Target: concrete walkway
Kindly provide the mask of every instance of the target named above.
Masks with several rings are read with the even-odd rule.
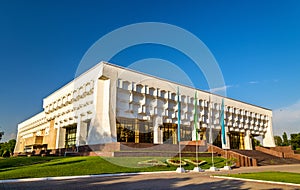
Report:
[[[179,174],[175,172],[163,172],[149,173],[125,175],[108,175],[77,178],[59,178],[48,180],[44,180],[20,182],[0,183],[0,190],[21,189],[30,189],[35,190],[53,189],[57,190],[66,189],[110,189],[148,189],[150,190],[171,189],[228,189],[226,190],[241,189],[300,189],[299,187],[275,184],[271,184],[255,182],[243,181],[228,179],[219,179],[209,177],[213,174],[238,173],[268,171],[274,171],[295,172],[300,173],[300,164],[295,165],[267,166],[258,167],[240,168],[231,171],[207,172],[198,173],[190,172]]]

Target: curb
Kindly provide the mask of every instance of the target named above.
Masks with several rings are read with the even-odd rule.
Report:
[[[273,184],[284,185],[293,186],[300,187],[300,184],[291,183],[279,182],[272,181],[258,180],[253,179],[237,178],[233,177],[219,176],[210,176],[211,178],[226,179],[237,180],[244,181],[255,182],[264,183]]]
[[[145,172],[127,173],[108,174],[90,175],[72,176],[68,176],[50,177],[32,178],[16,179],[0,180],[0,184],[9,183],[27,182],[44,181],[63,180],[75,179],[84,178],[91,178],[104,177],[108,177],[127,176],[136,175],[153,174],[157,174],[170,173],[174,173],[174,171],[162,171],[158,172]]]

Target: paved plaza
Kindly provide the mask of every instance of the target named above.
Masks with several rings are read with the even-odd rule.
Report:
[[[291,186],[265,183],[234,180],[224,179],[220,179],[209,177],[213,174],[221,174],[228,173],[228,171],[221,171],[219,172],[208,172],[196,173],[192,172],[182,173],[168,172],[140,174],[134,174],[130,175],[89,177],[85,178],[67,179],[35,181],[4,183],[0,183],[0,189],[7,190],[21,189],[24,190],[48,190],[53,189],[57,190],[70,189],[90,189],[88,190],[97,189],[145,189],[149,190],[170,189],[223,189],[227,190],[236,189],[277,189],[300,189],[300,186]],[[295,172],[300,173],[300,164],[295,165],[267,166],[262,167],[240,168],[230,171],[230,173],[243,173],[248,172],[271,171]]]

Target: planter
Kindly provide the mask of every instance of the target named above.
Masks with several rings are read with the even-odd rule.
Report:
[[[170,165],[177,166],[181,166],[179,165],[183,166],[187,164],[186,162],[181,160],[181,164],[180,165],[180,160],[168,159],[165,161]]]
[[[162,162],[163,161],[155,160],[145,160],[147,161],[142,161],[138,162],[138,166],[166,166],[168,165]]]
[[[196,160],[184,159],[184,161],[185,161],[192,164],[196,166],[199,166],[208,162],[205,161],[203,160],[198,160],[198,164]]]

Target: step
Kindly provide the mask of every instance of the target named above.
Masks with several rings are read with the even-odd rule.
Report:
[[[231,151],[256,159],[259,166],[270,165],[274,165],[291,164],[300,164],[300,160],[295,159],[291,158],[282,158],[271,155],[257,150],[231,150]]]

